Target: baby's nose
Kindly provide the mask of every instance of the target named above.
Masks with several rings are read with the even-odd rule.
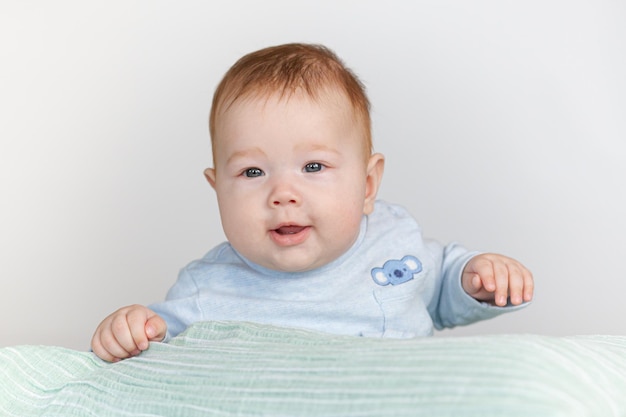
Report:
[[[275,206],[277,206],[287,204],[297,204],[297,200],[294,198],[289,198],[281,199],[277,198],[271,203]]]
[[[276,186],[270,196],[269,202],[271,207],[277,207],[287,205],[299,205],[301,201],[301,196],[297,192],[292,184],[288,183],[283,183]]]

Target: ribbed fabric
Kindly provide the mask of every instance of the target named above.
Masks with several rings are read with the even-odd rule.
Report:
[[[90,353],[45,346],[23,346],[0,349],[0,416],[30,417],[39,416],[182,416],[186,417],[203,416],[377,416],[508,416],[568,416],[626,416],[626,336],[606,336],[552,337],[531,335],[507,335],[449,338],[381,339],[340,336],[240,322],[207,322],[196,324],[167,344],[153,343],[149,350],[137,357],[113,364],[104,363]]]

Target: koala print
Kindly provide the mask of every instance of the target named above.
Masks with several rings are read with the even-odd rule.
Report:
[[[378,267],[371,269],[371,275],[374,281],[381,286],[385,286],[389,284],[394,285],[398,285],[404,283],[413,279],[414,274],[419,273],[422,269],[422,264],[415,256],[408,255],[399,260],[389,260],[385,262],[382,268]]]

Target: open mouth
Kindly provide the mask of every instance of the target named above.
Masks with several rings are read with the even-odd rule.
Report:
[[[286,247],[298,245],[306,241],[310,233],[311,226],[289,225],[283,225],[271,230],[270,235],[274,242],[280,246]]]
[[[274,230],[277,233],[281,235],[290,235],[299,233],[305,229],[305,226],[287,225],[289,226],[282,226]]]

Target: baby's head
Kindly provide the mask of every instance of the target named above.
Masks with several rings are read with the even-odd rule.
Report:
[[[265,99],[276,96],[286,100],[296,94],[303,94],[312,100],[320,102],[328,98],[329,93],[340,93],[348,99],[356,123],[362,130],[363,148],[367,157],[372,153],[372,144],[370,111],[370,104],[363,85],[353,72],[343,64],[333,51],[321,45],[292,43],[265,48],[243,56],[227,71],[214,93],[209,123],[213,154],[213,164],[218,163],[215,159],[215,150],[219,137],[217,132],[222,114],[239,101],[251,99]]]
[[[321,46],[290,44],[264,49],[244,56],[227,73],[215,92],[210,119],[214,167],[206,170],[205,175],[217,194],[223,228],[232,246],[247,259],[269,269],[292,272],[309,270],[332,262],[348,250],[358,238],[362,215],[371,213],[383,170],[383,156],[372,153],[369,104],[362,85],[331,51]]]

